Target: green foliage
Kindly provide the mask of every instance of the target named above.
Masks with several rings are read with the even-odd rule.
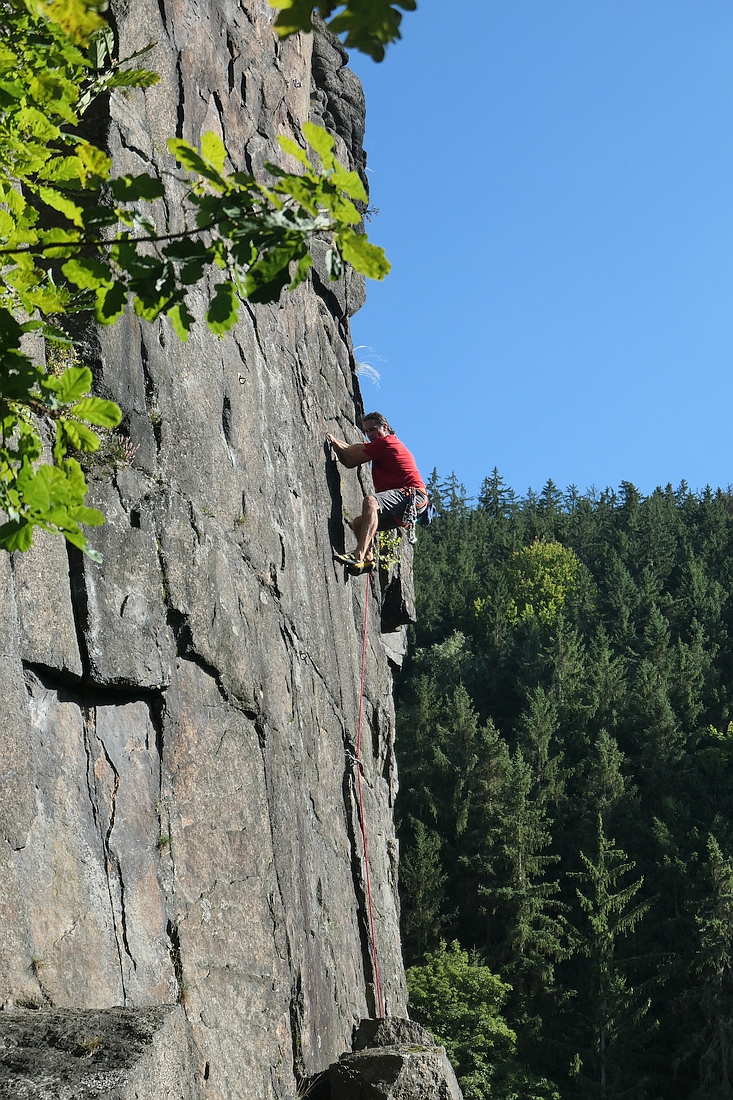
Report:
[[[570,875],[588,885],[587,894],[578,887],[577,896],[589,926],[580,930],[578,937],[578,949],[589,959],[587,1004],[591,1007],[591,1049],[579,1063],[585,1067],[584,1076],[592,1088],[591,1068],[595,1069],[595,1080],[603,1093],[614,1080],[614,1070],[623,1070],[625,1055],[623,1048],[624,1030],[630,1026],[637,1026],[650,1007],[650,1000],[638,995],[618,966],[616,958],[617,940],[632,933],[650,907],[649,900],[630,904],[643,885],[643,877],[625,886],[620,886],[620,880],[635,867],[634,861],[628,861],[624,851],[615,847],[615,840],[606,837],[600,813],[597,822],[597,855],[595,861],[581,851],[580,856],[585,870]]]
[[[444,905],[447,876],[442,870],[440,857],[441,839],[435,831],[428,829],[422,821],[413,819],[410,822],[414,840],[400,864],[400,880],[403,890],[410,899],[410,906],[403,922],[404,933],[407,938],[415,941],[416,955],[421,957],[427,948],[437,943],[446,920],[442,912]]]
[[[379,565],[381,569],[388,569],[399,562],[401,553],[401,531],[397,529],[392,531],[383,531],[378,533],[377,540],[377,546]]]
[[[299,31],[313,31],[312,17],[315,12],[328,21],[327,25],[334,34],[346,34],[345,46],[357,49],[379,62],[384,58],[385,46],[401,37],[399,30],[402,16],[399,10],[414,11],[418,5],[415,0],[321,0],[269,0],[270,6],[280,9],[274,25],[283,39]]]
[[[501,792],[495,813],[497,839],[489,882],[479,886],[479,894],[488,900],[487,909],[491,916],[500,918],[507,931],[502,954],[503,970],[523,995],[552,990],[554,982],[554,963],[573,954],[568,939],[567,906],[558,901],[559,882],[547,880],[546,873],[559,859],[547,851],[552,841],[547,793],[543,787],[537,767],[525,758],[518,747],[513,756],[506,761]]]
[[[86,485],[77,460],[67,454],[69,446],[82,454],[96,451],[100,440],[93,428],[111,428],[121,417],[115,405],[85,396],[93,382],[88,368],[74,367],[55,380],[21,351],[21,336],[34,330],[53,345],[69,344],[59,320],[73,311],[93,308],[97,322],[107,325],[119,320],[129,300],[138,316],[150,322],[166,314],[180,339],[186,340],[196,319],[187,305],[187,290],[213,268],[221,272],[204,317],[211,332],[223,337],[238,320],[240,299],[269,303],[304,281],[313,262],[309,247],[316,236],[330,240],[327,265],[331,280],[342,277],[345,262],[369,277],[383,279],[390,269],[383,251],[366,239],[356,204],[368,200],[359,176],[346,170],[333,155],[333,139],[322,129],[307,122],[302,129],[320,165],[315,167],[305,148],[290,138],[280,138],[281,147],[300,163],[295,174],[267,164],[274,182],[266,185],[243,173],[224,171],[228,153],[216,134],[204,134],[199,150],[179,138],[168,141],[169,150],[183,168],[185,227],[172,231],[159,205],[146,214],[141,204],[154,204],[165,194],[161,179],[148,174],[110,179],[111,158],[78,136],[76,128],[82,113],[100,93],[116,88],[150,88],[158,75],[130,65],[151,47],[117,63],[112,56],[113,36],[97,15],[100,4],[85,0],[0,0],[0,257],[0,410],[3,448],[0,457],[0,505],[9,520],[0,530],[0,548],[27,550],[35,526],[59,532],[86,551],[86,541],[79,525],[101,523],[100,513],[83,507]],[[41,424],[54,430],[53,464],[34,467],[42,455]]]
[[[119,84],[149,86],[158,76],[139,70],[121,70],[109,57],[110,32],[104,28],[95,5],[77,0],[42,0],[30,5],[3,0],[0,11],[4,42],[0,54],[0,247],[4,257],[0,288],[0,507],[8,519],[0,528],[0,547],[8,551],[29,549],[35,527],[61,534],[95,559],[100,557],[88,547],[82,527],[104,522],[101,513],[84,505],[87,487],[79,461],[68,453],[70,447],[80,454],[96,452],[100,439],[92,427],[111,428],[120,422],[120,410],[111,402],[87,396],[92,384],[91,370],[74,362],[54,374],[33,363],[21,350],[21,336],[30,332],[43,333],[55,346],[69,345],[64,333],[44,320],[24,320],[29,316],[61,315],[72,303],[72,294],[54,275],[51,260],[72,252],[47,247],[50,243],[81,246],[85,219],[73,192],[94,191],[109,172],[110,158],[66,129],[77,124],[83,106],[102,90]],[[53,431],[52,463],[37,464],[43,453],[41,426],[45,422]],[[43,208],[59,214],[75,228],[40,228]],[[54,217],[42,219],[52,225]]]
[[[84,42],[96,31],[104,28],[104,22],[99,13],[107,9],[107,0],[29,0],[29,7],[50,22],[58,25],[71,40],[78,43]]]
[[[697,979],[691,999],[698,1004],[703,1020],[703,1026],[691,1039],[699,1059],[700,1089],[694,1094],[702,1098],[724,1097],[731,1092],[730,1083],[733,1073],[733,860],[724,854],[716,837],[710,833],[707,844],[707,867],[709,891],[696,918],[699,940],[699,945],[693,965],[693,971]]]
[[[511,598],[506,611],[510,622],[526,621],[536,617],[543,624],[552,624],[562,611],[568,598],[576,589],[580,563],[573,551],[554,541],[535,540],[532,544],[517,551],[510,558],[506,568]]]
[[[34,321],[21,326],[5,311],[0,313],[0,472],[0,507],[9,518],[0,528],[0,548],[10,551],[28,549],[32,543],[33,526],[63,534],[67,540],[98,560],[98,555],[88,548],[80,524],[96,526],[104,522],[101,513],[84,505],[87,486],[78,460],[67,455],[69,445],[80,452],[94,452],[99,446],[99,437],[88,425],[114,428],[120,421],[120,409],[112,402],[86,396],[92,385],[92,373],[87,367],[69,366],[57,377],[35,367],[18,349],[21,335],[35,327]],[[43,451],[42,439],[31,414],[54,421],[53,464],[35,466]]]
[[[516,1035],[500,1014],[510,988],[455,941],[449,946],[442,940],[437,949],[426,956],[424,965],[408,968],[407,975],[411,1016],[432,1031],[439,1042],[443,1044],[456,1071],[466,1100],[487,1100],[492,1097],[510,1100],[559,1100],[559,1094],[545,1081],[535,1079],[524,1072],[516,1061]]]
[[[517,1037],[517,1059],[536,1074],[556,1082],[564,1098],[643,1100],[664,1096],[708,1100],[723,1095],[733,1076],[732,980],[730,970],[733,816],[733,503],[730,492],[661,488],[645,498],[628,483],[617,492],[560,493],[552,483],[520,499],[493,471],[473,508],[456,478],[431,478],[431,496],[440,504],[440,516],[422,535],[415,557],[418,620],[397,691],[397,746],[401,787],[396,811],[406,875],[400,878],[404,943],[408,963],[420,964],[442,937],[475,947],[492,971],[510,986],[501,1013]],[[556,614],[538,615],[558,594],[550,568],[520,612],[514,565],[557,543],[573,565]]]

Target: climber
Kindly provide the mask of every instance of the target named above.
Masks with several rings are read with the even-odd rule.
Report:
[[[348,468],[354,468],[368,462],[372,462],[372,473],[375,492],[364,497],[361,515],[353,520],[352,526],[358,544],[352,553],[342,554],[334,551],[334,558],[347,566],[350,573],[357,576],[371,571],[374,565],[373,540],[378,530],[389,530],[397,527],[406,528],[411,542],[415,542],[414,526],[418,516],[425,512],[428,505],[428,495],[412,455],[399,440],[383,415],[374,411],[363,418],[362,425],[369,442],[365,444],[348,444],[330,434],[326,437],[339,461]]]

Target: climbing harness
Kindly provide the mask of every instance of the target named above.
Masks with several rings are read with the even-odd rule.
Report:
[[[417,542],[416,523],[430,523],[432,516],[425,516],[432,507],[426,494],[414,487],[407,487],[401,490],[407,497],[407,503],[399,526],[406,529],[408,541],[413,545]],[[425,497],[425,504],[418,507],[417,496]]]
[[[400,525],[406,530],[408,541],[412,544],[416,544],[417,538],[415,528],[417,517],[417,506],[416,501],[417,491],[414,487],[402,490],[408,497],[407,502]]]
[[[366,665],[367,633],[370,583],[367,576],[364,617],[361,665],[361,677],[357,737],[356,769],[361,832],[363,839],[363,847],[367,889],[368,907],[374,969],[378,1016],[383,1018],[384,1012],[379,973],[369,863],[367,847],[367,836],[362,785],[361,742]]]

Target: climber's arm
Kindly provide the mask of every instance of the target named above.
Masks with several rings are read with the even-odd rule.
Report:
[[[371,461],[366,453],[364,444],[356,444],[350,445],[345,442],[329,434],[327,438],[334,450],[339,461],[348,468],[353,468],[362,464]]]

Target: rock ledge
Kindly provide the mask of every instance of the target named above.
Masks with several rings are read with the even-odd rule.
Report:
[[[402,1018],[364,1019],[355,1032],[352,1052],[345,1054],[324,1073],[314,1080],[309,1094],[313,1100],[462,1100],[462,1094],[443,1046],[437,1046],[432,1035],[417,1023]]]
[[[0,1097],[22,1100],[198,1100],[202,1095],[192,1053],[189,1029],[180,1006],[158,1006],[138,1009],[120,1007],[102,1010],[47,1009],[31,1010],[18,1009],[0,1012]]]

